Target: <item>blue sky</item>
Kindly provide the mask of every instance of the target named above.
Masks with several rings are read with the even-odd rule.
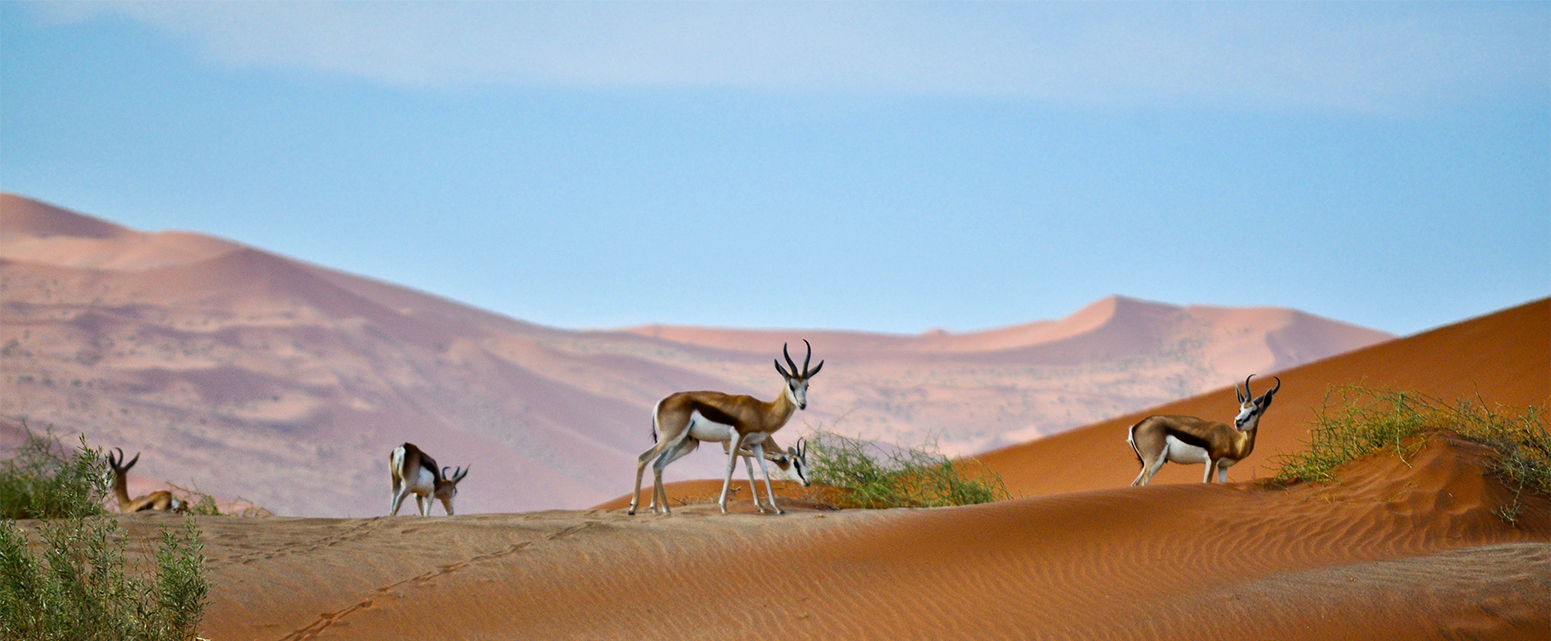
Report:
[[[660,323],[753,327],[824,327],[912,333],[935,327],[965,331],[1060,316],[1111,292],[1173,303],[1288,306],[1405,335],[1551,294],[1551,4],[494,3],[8,3],[0,4],[0,187],[145,230],[184,229],[218,235],[305,260],[421,289],[529,321],[574,328]]]

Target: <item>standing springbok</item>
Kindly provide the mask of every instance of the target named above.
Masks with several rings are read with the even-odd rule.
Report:
[[[778,471],[789,480],[795,481],[805,488],[812,485],[807,475],[807,447],[805,439],[799,439],[795,448],[789,447],[783,452],[772,435],[766,438],[764,445],[770,446],[764,452],[763,459],[774,464]],[[761,514],[766,512],[757,492],[757,483],[752,461],[754,454],[748,446],[740,447],[739,455],[744,461],[749,475],[751,498]],[[685,446],[691,451],[698,447],[698,442],[688,438]],[[648,509],[655,510],[657,500],[655,490]],[[785,514],[773,500],[771,505],[778,514]],[[729,447],[730,443],[723,441],[724,451]],[[769,478],[768,470],[766,470],[767,482]]]
[[[114,452],[109,452],[107,459],[113,474],[113,490],[121,513],[130,513],[148,510],[167,511],[177,511],[183,508],[182,502],[165,490],[154,491],[142,497],[130,499],[127,489],[127,472],[137,463],[140,456],[138,452],[134,458],[125,463],[122,449],[114,448]]]
[[[449,475],[446,468],[438,468],[436,461],[411,443],[407,442],[390,452],[390,472],[393,492],[390,516],[396,516],[406,495],[414,493],[419,513],[429,518],[432,506],[431,498],[440,499],[448,516],[454,515],[453,501],[457,494],[457,484],[468,474],[468,469],[458,467]]]
[[[1166,461],[1183,464],[1207,464],[1202,483],[1210,483],[1215,475],[1219,483],[1226,482],[1227,468],[1248,457],[1253,450],[1259,421],[1282,384],[1278,377],[1274,387],[1258,398],[1252,398],[1250,387],[1251,374],[1246,380],[1242,391],[1235,385],[1236,395],[1241,406],[1233,425],[1187,416],[1170,416],[1158,415],[1147,417],[1130,428],[1127,439],[1143,468],[1131,486],[1146,485]]]
[[[822,369],[823,361],[809,371],[812,353],[811,344],[804,340],[808,350],[803,367],[799,370],[783,344],[783,354],[791,371],[784,370],[778,360],[774,366],[786,382],[775,401],[763,402],[751,396],[708,391],[681,392],[670,395],[657,403],[653,411],[653,437],[661,436],[654,446],[639,456],[634,492],[628,513],[633,515],[638,505],[642,478],[647,462],[653,460],[654,482],[652,506],[664,515],[670,513],[661,476],[666,466],[697,448],[700,441],[725,442],[728,459],[723,487],[717,503],[722,513],[726,514],[726,498],[738,457],[745,446],[758,461],[766,476],[767,496],[778,513],[784,513],[777,504],[770,483],[764,446],[771,434],[783,427],[795,411],[806,407],[806,393],[810,379]]]

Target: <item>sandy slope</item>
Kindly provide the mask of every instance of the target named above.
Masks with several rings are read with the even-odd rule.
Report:
[[[1278,454],[1300,450],[1307,430],[1332,386],[1359,384],[1388,389],[1416,391],[1449,401],[1465,398],[1515,406],[1544,405],[1551,399],[1551,300],[1542,300],[1280,372],[1284,385],[1260,425],[1255,451],[1249,460],[1230,469],[1229,481],[1272,476]],[[1033,496],[1124,486],[1134,479],[1141,466],[1125,442],[1128,427],[1151,414],[1181,414],[1230,420],[1238,408],[1231,389],[1226,388],[1045,438],[977,456],[999,472],[1014,495]],[[1204,467],[1167,464],[1152,483],[1200,482]],[[1252,383],[1257,394],[1264,391],[1272,381],[1257,379]]]
[[[541,327],[415,291],[307,264],[228,241],[180,232],[144,233],[15,195],[0,195],[0,419],[85,433],[95,443],[145,453],[130,482],[164,479],[227,497],[243,496],[285,514],[379,515],[387,504],[386,454],[405,439],[418,443],[443,463],[472,467],[459,507],[470,512],[588,506],[623,493],[636,455],[650,445],[648,409],[669,392],[702,388],[770,397],[781,385],[771,364],[782,343],[810,339],[828,364],[791,431],[822,424],[855,434],[916,445],[934,433],[946,451],[966,453],[1017,442],[1210,389],[1246,371],[1278,369],[1387,339],[1388,335],[1288,310],[1181,307],[1109,296],[1063,319],[966,334],[935,332],[917,336],[815,331],[748,331],[666,327],[619,331],[570,331]],[[674,465],[669,478],[713,477],[722,466],[716,453],[700,452]],[[12,430],[0,429],[0,448],[15,443]]]
[[[671,517],[625,516],[620,510],[364,520],[207,518],[202,520],[216,586],[205,632],[212,639],[379,639],[429,635],[451,639],[647,639],[750,638],[839,639],[1214,638],[1303,639],[1545,638],[1551,631],[1551,507],[1543,497],[1531,500],[1517,530],[1490,513],[1509,493],[1484,470],[1485,448],[1440,435],[1406,464],[1386,452],[1348,465],[1338,485],[1266,489],[1251,484],[1158,486],[1101,490],[962,508],[827,512],[796,510],[786,516],[715,515],[713,506],[691,506]],[[121,520],[145,538],[173,517],[137,516]]]

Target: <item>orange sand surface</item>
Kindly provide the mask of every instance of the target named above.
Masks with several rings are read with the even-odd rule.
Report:
[[[215,587],[203,634],[213,640],[445,638],[450,639],[1137,639],[1410,639],[1443,638],[1546,639],[1551,627],[1551,506],[1544,497],[1529,498],[1516,529],[1490,512],[1512,494],[1485,470],[1488,449],[1437,434],[1407,463],[1385,452],[1346,465],[1337,484],[1271,489],[1254,484],[1169,484],[1021,499],[979,506],[915,510],[821,511],[792,506],[787,516],[717,515],[713,504],[684,505],[672,516],[627,516],[620,510],[562,511],[443,518],[303,519],[201,518]],[[178,517],[146,514],[120,518],[140,541]]]
[[[1543,299],[1496,313],[1318,361],[1277,373],[1284,383],[1260,424],[1255,450],[1249,459],[1229,470],[1230,482],[1275,475],[1277,454],[1301,451],[1307,438],[1307,431],[1333,386],[1356,384],[1385,389],[1415,391],[1453,403],[1462,398],[1519,407],[1546,405],[1551,398],[1551,299]],[[1218,390],[976,457],[1000,473],[1013,496],[1034,496],[1127,486],[1141,468],[1125,440],[1129,426],[1153,414],[1191,415],[1229,422],[1239,409],[1230,385]],[[1204,466],[1166,464],[1151,483],[1200,483]],[[1257,396],[1274,384],[1264,373],[1251,383]]]

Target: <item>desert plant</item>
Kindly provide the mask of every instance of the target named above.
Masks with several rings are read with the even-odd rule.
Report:
[[[839,507],[880,508],[903,507],[934,507],[985,503],[1010,497],[1000,476],[972,459],[951,459],[938,452],[934,445],[912,448],[883,448],[871,442],[821,430],[809,437],[808,462],[810,479],[825,487]]]
[[[50,429],[40,436],[28,429],[26,438],[12,457],[0,463],[0,518],[75,518],[103,514],[103,501],[109,491],[108,468],[100,450],[87,447],[84,435],[79,448],[71,452]]]
[[[1280,457],[1281,469],[1270,482],[1283,485],[1300,481],[1327,482],[1335,479],[1335,470],[1340,465],[1373,452],[1388,449],[1405,459],[1424,444],[1417,436],[1434,431],[1451,431],[1466,439],[1489,446],[1497,453],[1491,470],[1515,493],[1515,502],[1496,511],[1504,519],[1515,523],[1518,512],[1518,497],[1525,492],[1551,496],[1551,439],[1538,408],[1488,407],[1484,402],[1464,400],[1451,404],[1416,392],[1390,391],[1357,386],[1332,388],[1310,431],[1305,450]]]
[[[209,589],[199,532],[193,518],[187,519],[181,535],[164,531],[156,557],[155,579],[148,582],[126,571],[123,533],[115,520],[100,518],[62,518],[40,524],[38,532],[42,542],[42,554],[34,555],[22,530],[12,520],[0,520],[0,634],[3,638],[30,641],[188,641],[195,638],[195,629],[202,617]]]

